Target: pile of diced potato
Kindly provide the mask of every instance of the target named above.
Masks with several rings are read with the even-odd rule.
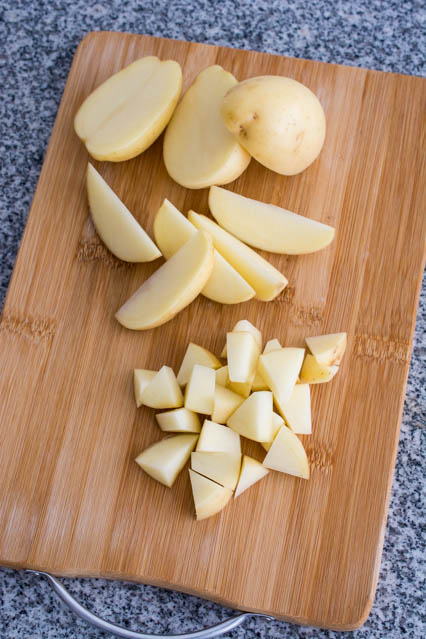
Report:
[[[190,477],[197,519],[204,519],[218,513],[229,501],[234,493],[235,498],[268,474],[271,469],[306,479],[310,476],[308,458],[298,434],[309,435],[311,431],[310,385],[330,381],[337,372],[346,347],[346,333],[306,337],[306,343],[311,353],[305,354],[305,348],[282,347],[278,339],[272,339],[263,346],[261,332],[247,320],[240,320],[228,334],[221,358],[228,360],[225,366],[215,355],[199,345],[189,343],[177,376],[169,366],[164,366],[158,371],[139,369],[134,370],[134,386],[137,405],[166,410],[155,415],[161,431],[175,434],[152,445],[137,457],[136,461],[146,473],[169,488],[187,462],[191,459]],[[241,436],[259,442],[268,453],[262,462],[241,453]]]

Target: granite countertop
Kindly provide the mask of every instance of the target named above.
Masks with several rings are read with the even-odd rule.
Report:
[[[0,199],[0,308],[2,306],[57,109],[75,50],[81,38],[90,30],[127,31],[250,49],[416,75],[426,74],[425,30],[426,13],[422,0],[360,0],[354,3],[343,0],[292,0],[106,0],[0,0],[0,67],[0,84],[3,96],[0,106],[1,146]],[[290,625],[282,622],[253,619],[227,636],[234,638],[314,637],[321,639],[343,636],[366,639],[424,638],[426,634],[424,550],[425,546],[424,455],[426,435],[425,414],[426,295],[424,286],[418,317],[377,596],[370,617],[362,628],[354,633],[339,633]],[[182,632],[215,623],[230,613],[218,605],[193,597],[152,587],[101,580],[66,579],[65,583],[81,602],[111,621],[147,632]],[[105,636],[89,627],[62,608],[46,583],[38,577],[0,568],[0,639],[26,638],[95,639]]]

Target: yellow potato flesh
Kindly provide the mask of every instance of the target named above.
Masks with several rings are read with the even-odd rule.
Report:
[[[239,320],[235,325],[232,330],[233,333],[240,332],[247,332],[251,334],[255,340],[261,350],[262,346],[262,334],[252,323],[247,320]],[[221,353],[220,357],[227,358],[227,348],[226,343]]]
[[[162,255],[155,244],[136,220],[127,208],[92,165],[89,162],[87,170],[87,190],[90,213],[95,227],[103,242],[114,255],[122,260],[130,262],[146,262],[154,260]]]
[[[244,302],[254,297],[255,291],[233,267],[215,249],[213,269],[209,279],[201,293],[206,297],[221,304],[235,304]],[[154,223],[154,236],[165,258],[169,259],[187,241],[195,234],[196,228],[175,206],[166,199],[158,211]]]
[[[240,454],[241,452],[240,435],[226,426],[219,424],[209,420],[205,420],[203,424],[196,450],[202,452],[226,452]]]
[[[156,480],[168,487],[172,486],[178,475],[189,459],[192,451],[197,443],[198,435],[185,434],[170,437],[154,444],[142,452],[135,460],[138,465],[149,475]]]
[[[281,428],[284,424],[284,419],[279,415],[275,412],[273,412],[272,415],[272,420],[273,438],[271,441],[267,442],[261,442],[262,447],[267,451],[271,448],[273,440]]]
[[[215,379],[215,370],[211,368],[197,364],[194,364],[188,383],[185,390],[185,400],[184,404],[186,408],[195,412],[207,415],[211,415],[213,411],[214,405]]]
[[[209,207],[213,216],[220,225],[241,240],[254,247],[279,254],[305,254],[314,252],[324,248],[332,241],[335,233],[334,228],[312,219],[299,215],[277,206],[248,198],[219,187],[214,186],[210,188],[209,201]]]
[[[346,349],[347,337],[346,331],[342,333],[331,334],[309,337],[308,336],[305,340],[309,349],[319,364],[327,366],[339,365]]]
[[[241,463],[241,454],[213,452],[201,452],[197,451],[191,453],[191,466],[193,470],[206,477],[232,490],[234,490],[239,478]]]
[[[300,380],[302,384],[315,384],[328,382],[335,376],[339,369],[337,365],[327,366],[320,364],[312,354],[306,354],[300,374]]]
[[[253,288],[256,292],[256,298],[266,302],[273,299],[284,289],[288,282],[284,276],[268,262],[250,248],[208,218],[189,210],[188,218],[196,227],[210,233],[215,247],[222,255],[242,276]]]
[[[219,369],[222,365],[215,355],[206,349],[198,345],[191,342],[188,346],[181,364],[177,377],[178,383],[182,386],[187,384],[191,376],[194,365],[197,364],[215,369]]]
[[[199,232],[190,240],[169,260],[165,263],[149,278],[142,285],[119,310],[116,314],[116,319],[125,327],[136,330],[149,329],[163,324],[171,319],[200,293],[211,273],[214,255],[212,242],[209,236],[203,232]]]
[[[123,161],[134,157],[149,147],[162,132],[172,115],[180,94],[182,81],[181,67],[174,61],[160,61],[157,57],[150,56],[138,60],[109,78],[86,98],[76,115],[74,123],[75,131],[85,144],[89,153],[98,160]]]
[[[267,475],[269,470],[263,466],[260,462],[244,454],[242,463],[240,476],[235,493],[234,498],[236,498],[251,486]]]
[[[312,430],[311,423],[311,413],[310,388],[308,384],[296,384],[293,389],[291,396],[287,402],[279,402],[275,400],[276,405],[281,415],[284,417],[287,424],[294,433],[303,434],[311,434]]]
[[[142,394],[145,389],[157,374],[157,371],[155,371],[144,369],[134,369],[134,390],[137,408],[143,404],[142,399]]]
[[[226,423],[231,429],[249,439],[260,442],[265,442],[273,440],[272,405],[272,393],[267,391],[261,391],[251,394],[231,416]]]
[[[253,391],[268,390],[269,388],[267,384],[263,378],[259,370],[259,365],[258,365],[255,377],[253,381],[252,388]],[[282,348],[280,342],[276,339],[272,339],[267,342],[264,349],[263,354],[265,354],[274,350],[279,350]]]
[[[156,419],[162,431],[169,432],[182,432],[199,433],[201,429],[200,421],[197,415],[193,412],[183,407],[177,409],[156,414]]]
[[[153,378],[145,387],[141,395],[141,400],[143,405],[158,409],[173,408],[177,408],[183,406],[183,397],[182,392],[177,382],[176,377],[172,369],[167,366],[163,366]]]
[[[303,478],[308,480],[310,473],[309,464],[305,450],[301,442],[293,432],[285,426],[282,426],[275,438],[262,464],[267,468]]]
[[[246,168],[251,160],[250,156],[227,130],[221,118],[220,109],[223,98],[227,91],[237,83],[236,79],[217,64],[203,70],[185,94],[173,115],[165,134],[163,152],[166,168],[171,178],[184,187],[196,189],[204,188],[213,184],[226,184],[236,179]]]
[[[214,408],[211,416],[213,421],[218,423],[225,424],[229,418],[241,404],[245,400],[242,396],[235,393],[229,389],[222,386],[216,382],[214,398]]]
[[[195,507],[197,520],[203,520],[216,514],[223,509],[232,497],[233,491],[229,488],[222,486],[190,469],[189,472]]]
[[[285,402],[289,400],[302,366],[304,354],[304,349],[291,347],[287,347],[279,350],[275,350],[260,356],[259,361],[259,372],[273,393],[278,402]]]
[[[251,334],[247,332],[243,333],[231,332],[227,334],[227,346],[228,374],[231,382],[248,383],[252,384],[255,375],[260,352],[260,348]]]

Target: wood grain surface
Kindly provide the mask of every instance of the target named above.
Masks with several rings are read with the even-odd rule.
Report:
[[[61,103],[16,264],[0,324],[0,563],[17,568],[32,567],[63,575],[104,576],[156,584],[196,594],[243,609],[265,612],[291,621],[349,630],[363,623],[371,607],[377,581],[424,256],[425,220],[425,169],[422,142],[425,108],[425,81],[418,78],[142,36],[101,32],[88,35],[78,48]],[[170,323],[145,333],[126,330],[114,320],[114,312],[159,264],[124,265],[102,246],[89,221],[85,189],[86,150],[73,132],[73,118],[83,99],[104,79],[139,57],[152,54],[177,60],[183,67],[185,90],[202,68],[217,62],[239,79],[262,74],[287,74],[312,88],[325,108],[328,128],[325,146],[318,160],[302,174],[290,178],[277,175],[252,161],[247,171],[229,187],[239,193],[279,205],[336,227],[336,239],[328,249],[312,255],[293,257],[265,254],[289,279],[289,287],[272,303],[253,301],[237,306],[221,306],[200,297]],[[247,318],[263,331],[265,340],[277,336],[284,345],[302,345],[305,335],[347,330],[349,346],[339,373],[330,384],[313,387],[313,435],[304,437],[312,469],[310,482],[273,472],[214,518],[195,523],[188,474],[184,471],[170,490],[143,474],[132,459],[145,447],[161,437],[151,409],[134,407],[132,372],[135,367],[156,368],[165,363],[177,369],[190,339],[220,353],[226,332],[240,318]],[[129,162],[94,164],[151,235],[154,215],[165,196],[184,212],[191,208],[207,214],[207,190],[189,191],[172,182],[163,168],[161,137],[147,152]],[[262,460],[262,448],[252,442],[245,449]]]

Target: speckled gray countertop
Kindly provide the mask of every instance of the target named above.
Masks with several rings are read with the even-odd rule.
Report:
[[[426,14],[423,0],[312,0],[308,3],[301,0],[177,0],[103,0],[0,0],[0,83],[2,94],[0,105],[0,203],[0,309],[3,302],[51,130],[73,56],[80,39],[90,30],[127,31],[257,50],[423,76],[426,70],[425,29]],[[366,639],[425,638],[426,630],[424,551],[425,547],[424,460],[426,433],[424,409],[425,403],[426,297],[423,293],[419,311],[378,590],[372,612],[364,627],[354,633],[338,633],[254,619],[227,636],[234,638],[314,637],[321,639],[343,636]],[[230,614],[226,609],[200,599],[152,587],[97,580],[67,579],[66,583],[79,600],[104,617],[132,628],[152,632],[182,632],[214,623]],[[0,638],[99,639],[103,635],[80,622],[60,606],[46,583],[37,577],[0,569]]]

